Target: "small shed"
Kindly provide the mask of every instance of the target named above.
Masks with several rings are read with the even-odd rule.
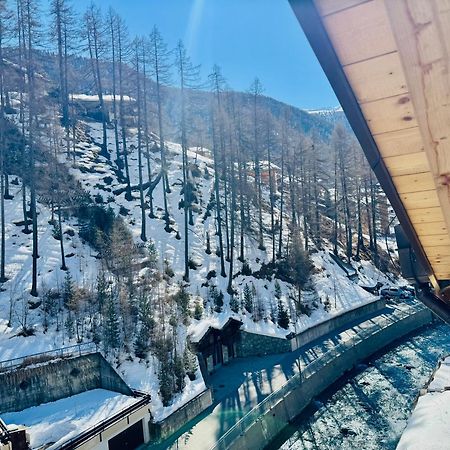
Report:
[[[209,373],[211,373],[221,366],[237,356],[237,342],[239,338],[239,331],[243,322],[233,318],[229,318],[221,327],[210,325],[205,331],[196,341],[192,343],[199,356],[203,359],[204,365]]]

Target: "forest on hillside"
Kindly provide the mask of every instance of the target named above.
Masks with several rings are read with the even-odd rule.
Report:
[[[170,49],[156,26],[147,36],[133,36],[123,19],[111,9],[103,11],[93,3],[82,16],[76,14],[71,0],[4,0],[0,2],[0,274],[6,325],[13,335],[30,336],[42,331],[62,334],[64,342],[94,340],[121,365],[125,356],[153,362],[160,377],[160,393],[164,406],[197,375],[197,362],[185,330],[192,324],[228,312],[286,330],[302,316],[310,316],[314,310],[330,311],[333,302],[329,294],[319,294],[312,277],[323,269],[313,257],[329,251],[350,262],[369,261],[381,272],[397,272],[387,244],[391,218],[386,200],[356,140],[345,122],[335,123],[265,97],[263,83],[255,77],[244,94],[231,89],[220,66],[213,66],[208,79],[202,79],[182,42]],[[9,244],[21,240],[30,260],[29,270],[18,280]],[[43,7],[50,8],[49,23],[39,22]],[[270,291],[267,302],[260,293],[263,289]],[[49,241],[53,243],[51,258],[47,257]],[[91,261],[82,271],[82,257]],[[164,253],[166,240],[171,247]]]

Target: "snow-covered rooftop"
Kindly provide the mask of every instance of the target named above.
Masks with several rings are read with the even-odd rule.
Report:
[[[139,399],[103,389],[95,389],[56,401],[29,408],[19,412],[12,412],[1,415],[3,420],[7,425],[23,425],[27,427],[27,431],[30,435],[30,444],[32,449],[36,449],[46,445],[47,449],[57,449],[65,442],[75,437],[99,423],[138,401]]]

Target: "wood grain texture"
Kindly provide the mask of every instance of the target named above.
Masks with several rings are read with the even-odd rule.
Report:
[[[319,12],[321,16],[323,16],[337,12],[357,5],[363,3],[374,0],[315,0],[316,7]]]
[[[385,2],[389,18],[406,78],[411,99],[414,106],[415,116],[423,139],[425,151],[427,155],[447,229],[450,229],[450,66],[450,0],[398,0]],[[447,272],[450,267],[449,256],[440,259],[434,258],[432,265],[438,273]]]
[[[383,158],[386,166],[388,169],[391,176],[396,176],[413,174],[418,173],[429,172],[430,169],[427,157],[425,152],[419,152],[417,153],[407,154],[396,156],[387,157]]]
[[[403,94],[398,96],[390,97],[371,102],[365,103],[360,105],[371,132],[375,135],[407,128],[413,127],[417,125],[414,109],[408,94]]]
[[[386,54],[367,60],[348,65],[344,67],[344,71],[360,104],[402,94],[407,94],[408,90],[400,59],[397,52]]]
[[[325,17],[324,16],[323,22],[335,49],[341,64],[343,66],[392,52],[396,51],[396,44],[390,28],[383,0],[373,0]]]
[[[428,172],[415,174],[393,177],[393,181],[398,193],[401,194],[415,192],[429,191],[434,189],[435,187],[434,181],[432,175]]]
[[[424,151],[424,147],[421,134],[417,125],[415,127],[398,130],[386,133],[382,133],[373,137],[383,157],[397,156],[407,154]]]
[[[434,207],[440,207],[439,199],[435,190],[429,190],[431,191],[426,191],[409,193],[405,193],[400,195],[402,202],[408,211],[419,209]]]

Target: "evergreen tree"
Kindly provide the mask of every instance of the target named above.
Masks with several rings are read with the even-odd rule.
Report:
[[[143,359],[147,356],[149,349],[150,345],[149,341],[150,337],[150,330],[145,324],[141,324],[141,326],[137,335],[136,339],[134,343],[134,350],[136,357]]]
[[[70,339],[72,339],[74,335],[75,330],[74,329],[74,320],[72,314],[69,312],[64,325],[65,325],[66,331],[69,338]]]
[[[186,321],[189,315],[189,310],[190,296],[184,284],[180,283],[178,291],[175,295],[174,298],[175,302],[180,309],[184,320]]]
[[[181,392],[185,386],[186,385],[185,381],[185,377],[186,375],[184,361],[183,357],[179,356],[175,356],[174,361],[173,368],[174,372],[175,392]]]
[[[230,308],[233,312],[238,313],[239,311],[239,303],[238,299],[236,295],[232,294],[230,297]]]
[[[174,378],[173,377],[173,368],[167,356],[165,356],[163,362],[162,360],[158,376],[160,384],[160,395],[162,402],[163,406],[168,406],[173,397]]]
[[[277,279],[275,282],[275,290],[274,294],[276,299],[281,299],[282,293],[281,287]]]
[[[109,294],[107,299],[103,330],[104,344],[107,352],[110,349],[117,349],[119,346],[119,322],[116,309],[114,292],[113,294],[112,289]]]
[[[243,293],[244,297],[243,301],[245,310],[250,313],[252,313],[253,309],[253,296],[252,291],[248,284],[246,283],[244,287],[244,289]]]
[[[224,295],[222,291],[217,291],[216,289],[216,294],[214,297],[214,310],[219,313],[223,311],[222,310],[224,302]]]
[[[198,368],[198,364],[196,355],[191,351],[188,345],[186,345],[185,350],[183,357],[184,362],[184,366],[186,373],[191,381],[195,380],[196,376],[196,372]]]
[[[201,319],[203,315],[203,308],[198,299],[198,297],[195,301],[194,312],[194,319],[198,320],[202,320]]]
[[[100,270],[98,274],[97,275],[96,298],[97,305],[98,307],[98,311],[101,312],[102,311],[107,299],[108,293],[107,291],[108,283],[106,279],[105,274],[103,270]]]
[[[65,277],[63,287],[63,301],[65,306],[70,308],[72,305],[75,296],[73,280],[69,270],[65,272]]]
[[[277,322],[280,327],[286,329],[288,328],[290,322],[288,312],[280,298],[278,302]]]
[[[205,249],[206,254],[210,255],[211,253],[210,236],[209,232],[207,232],[206,235],[206,251]]]

